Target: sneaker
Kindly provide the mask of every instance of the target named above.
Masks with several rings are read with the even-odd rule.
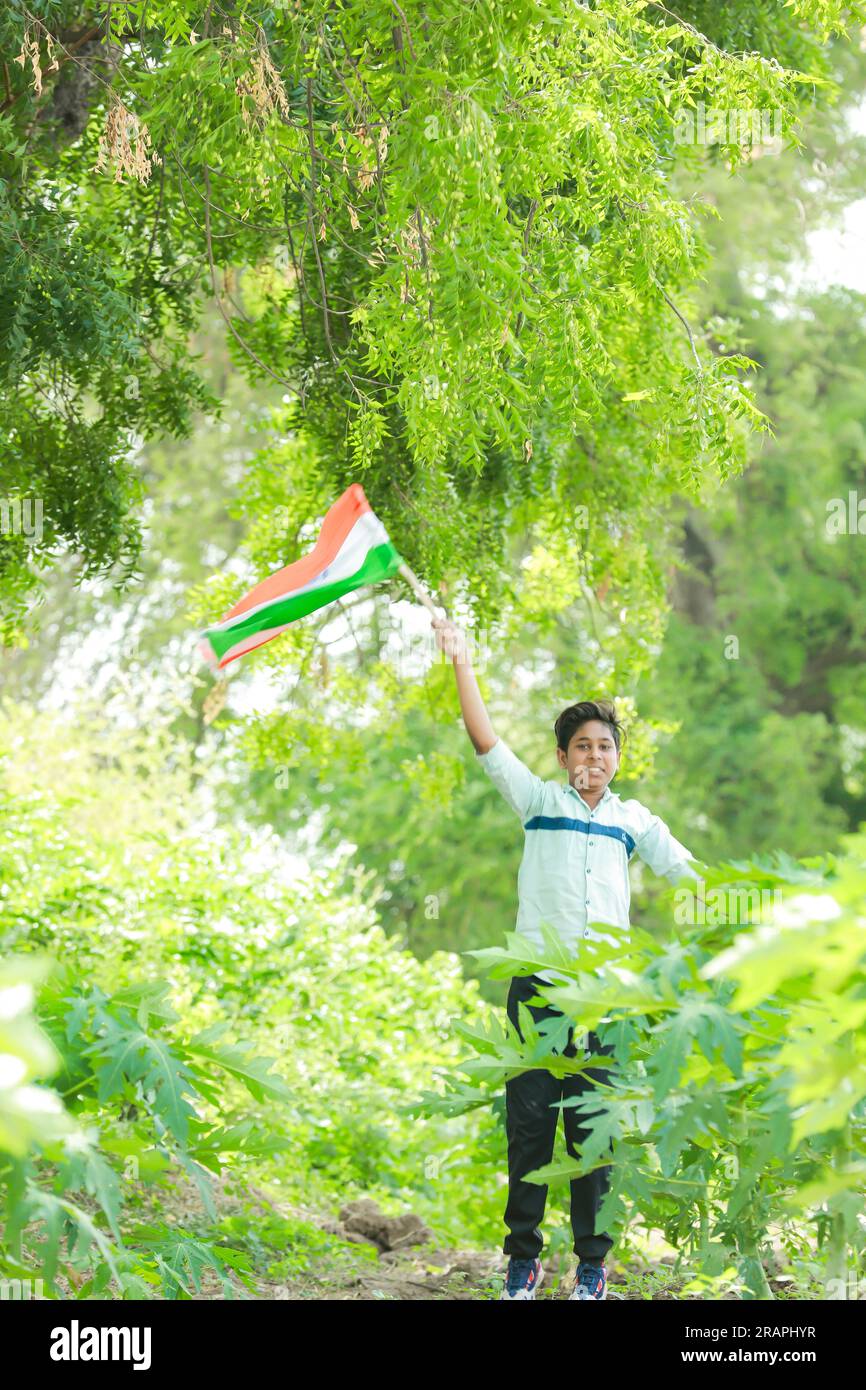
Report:
[[[607,1283],[605,1268],[603,1263],[599,1265],[581,1261],[578,1265],[573,1290],[569,1297],[569,1301],[602,1300],[606,1297]]]
[[[535,1299],[537,1290],[543,1280],[543,1271],[540,1258],[517,1258],[512,1256],[509,1261],[505,1284],[500,1295],[500,1300],[524,1300]]]

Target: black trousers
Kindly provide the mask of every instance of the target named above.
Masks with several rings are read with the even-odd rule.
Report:
[[[546,1205],[547,1187],[522,1181],[523,1175],[552,1161],[559,1111],[554,1104],[564,1098],[581,1095],[593,1087],[595,1077],[606,1083],[611,1069],[593,1067],[590,1072],[558,1079],[546,1070],[530,1070],[506,1082],[506,1128],[508,1151],[508,1197],[504,1220],[509,1232],[502,1246],[506,1254],[522,1258],[539,1257],[544,1242],[540,1228]],[[614,1242],[608,1234],[595,1232],[595,1216],[610,1185],[610,1164],[570,1182],[570,1214],[575,1252],[580,1260],[600,1263]],[[509,1018],[519,1033],[518,1002],[526,1002],[544,982],[533,976],[511,978],[506,1009]],[[589,1135],[584,1123],[588,1116],[572,1107],[562,1109],[567,1152],[572,1157],[578,1158],[580,1145]],[[534,1021],[563,1015],[551,1007],[528,1006]],[[613,1045],[602,1048],[595,1032],[589,1032],[587,1046],[592,1052],[610,1055]],[[577,1056],[573,1027],[569,1027],[563,1056]]]

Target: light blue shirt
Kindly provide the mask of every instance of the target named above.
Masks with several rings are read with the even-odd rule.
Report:
[[[567,780],[544,780],[532,773],[500,738],[488,752],[475,756],[523,824],[526,839],[518,879],[517,932],[542,946],[541,921],[554,926],[565,946],[577,955],[581,940],[628,940],[630,898],[629,859],[634,852],[655,872],[675,884],[684,876],[694,880],[700,876],[687,862],[694,857],[672,834],[664,821],[635,799],[623,799],[607,787],[593,809]],[[625,929],[614,936],[592,929],[591,920]],[[565,982],[550,971],[538,971],[540,977],[552,983]]]

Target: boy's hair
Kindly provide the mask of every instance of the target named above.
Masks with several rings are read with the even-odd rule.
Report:
[[[625,729],[617,717],[614,702],[606,699],[595,701],[585,701],[577,703],[563,710],[555,722],[554,729],[558,747],[567,752],[569,742],[577,729],[583,724],[591,720],[599,720],[609,726],[618,753],[625,736]]]

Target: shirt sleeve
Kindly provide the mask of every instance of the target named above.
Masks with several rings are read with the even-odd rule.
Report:
[[[657,874],[665,877],[675,886],[683,877],[697,881],[701,876],[688,862],[693,857],[688,849],[674,837],[667,825],[660,817],[648,813],[647,823],[635,840],[635,849],[640,858]]]
[[[524,822],[541,809],[543,797],[544,782],[525,765],[499,737],[493,747],[484,754],[476,754],[477,760],[512,809]]]

